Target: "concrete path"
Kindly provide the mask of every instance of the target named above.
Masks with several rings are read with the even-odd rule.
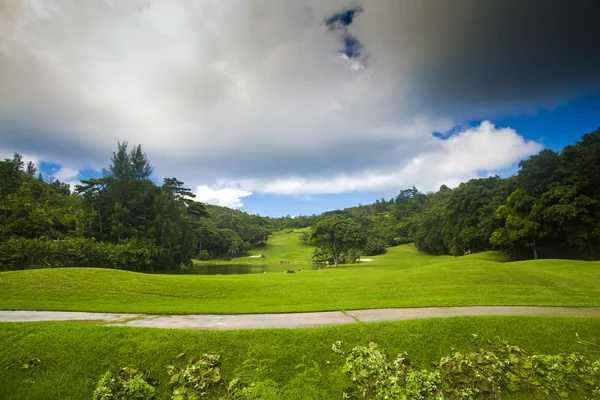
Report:
[[[0,311],[0,322],[73,321],[97,321],[102,324],[122,326],[208,330],[258,329],[265,328],[293,328],[351,324],[361,322],[391,321],[412,319],[463,316],[575,316],[600,317],[600,308],[547,307],[507,306],[475,306],[475,307],[413,308],[361,310],[346,311],[276,314],[212,315],[168,315],[122,314],[74,312],[34,311]]]

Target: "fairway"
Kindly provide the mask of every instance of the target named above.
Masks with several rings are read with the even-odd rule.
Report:
[[[461,257],[422,255],[412,244],[389,248],[385,255],[373,257],[374,261],[314,271],[304,271],[293,274],[279,273],[219,276],[144,274],[117,270],[85,268],[47,269],[0,272],[0,309],[81,311],[178,314],[232,314],[319,311],[398,307],[462,306],[473,305],[523,305],[600,307],[600,262],[590,262],[563,260],[543,260],[506,263],[498,253],[484,253]]]
[[[194,264],[224,265],[231,264],[271,265],[278,265],[282,261],[294,264],[303,264],[312,263],[312,255],[315,247],[301,243],[300,238],[302,234],[310,232],[309,228],[302,229],[288,229],[276,232],[269,236],[267,245],[251,250],[247,256],[241,257],[236,257],[228,261],[216,259],[203,261],[199,260],[194,260]]]

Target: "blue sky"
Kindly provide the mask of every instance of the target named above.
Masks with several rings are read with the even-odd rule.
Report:
[[[583,134],[588,133],[600,128],[600,94],[585,96],[565,104],[549,109],[541,109],[535,112],[521,115],[516,114],[490,119],[497,127],[511,127],[524,137],[539,142],[546,148],[559,151],[564,147],[580,139]],[[395,190],[390,190],[374,193],[366,193],[354,192],[332,195],[320,195],[307,197],[276,196],[270,195],[253,195],[244,199],[244,210],[265,215],[275,216],[296,215],[308,215],[334,209],[342,209],[360,204],[369,204],[382,197],[386,198],[395,197],[402,188]],[[517,164],[498,172],[503,177],[514,174],[518,171]],[[471,126],[479,125],[481,121],[470,121]]]
[[[541,0],[490,2],[463,0],[449,7],[439,2],[338,0],[316,1],[249,0],[241,2],[166,0],[143,0],[143,8],[135,2],[94,2],[9,0],[0,15],[0,158],[19,152],[50,176],[75,185],[81,179],[100,176],[120,140],[141,145],[155,169],[155,180],[176,176],[195,192],[198,200],[271,216],[313,214],[395,196],[401,189],[414,186],[424,191],[436,190],[442,183],[452,187],[472,178],[494,174],[504,176],[515,173],[518,162],[548,147],[556,151],[600,126],[600,64],[598,2],[546,2]]]
[[[600,94],[595,94],[582,97],[576,100],[552,109],[540,109],[533,115],[517,115],[503,117],[491,120],[499,126],[511,126],[525,137],[540,142],[547,148],[557,151],[581,138],[585,134],[594,131],[600,127]]]
[[[583,134],[591,132],[600,127],[600,94],[583,97],[571,102],[556,107],[552,109],[541,109],[533,113],[500,117],[491,120],[497,127],[511,127],[524,137],[539,142],[546,148],[559,151],[565,146],[571,144],[580,139]],[[362,204],[369,204],[382,197],[386,199],[396,196],[403,187],[398,187],[396,191],[392,189],[379,192],[351,192],[338,194],[308,195],[295,196],[254,194],[244,198],[243,210],[252,213],[271,216],[300,215],[306,215],[317,214],[327,210],[341,209]],[[83,179],[101,176],[101,171],[88,169],[80,171],[78,178]],[[43,163],[41,169],[45,174],[52,175],[60,166],[54,163]],[[519,167],[513,166],[497,172],[501,177],[516,173]],[[472,121],[469,125],[474,126],[479,125],[482,121]]]

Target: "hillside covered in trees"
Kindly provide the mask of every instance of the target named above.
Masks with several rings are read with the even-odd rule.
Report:
[[[105,267],[144,271],[173,269],[188,264],[196,257],[232,257],[244,254],[254,246],[264,245],[271,230],[269,219],[225,208],[205,205],[193,200],[194,194],[175,178],[166,178],[159,187],[151,179],[153,169],[139,145],[128,151],[127,143],[120,143],[108,169],[104,170],[102,178],[83,180],[71,194],[70,186],[55,179],[45,180],[31,163],[25,166],[21,156],[15,152],[14,158],[0,161],[0,270],[65,266],[82,266]]]
[[[600,129],[558,152],[544,150],[519,164],[520,169],[517,175],[506,178],[496,176],[470,180],[453,189],[443,186],[436,192],[423,193],[415,188],[402,190],[395,198],[312,216],[270,218],[194,201],[194,194],[175,178],[166,178],[160,186],[151,180],[153,169],[139,145],[128,151],[127,143],[120,144],[102,178],[84,180],[71,192],[69,185],[53,179],[45,180],[32,163],[25,165],[20,154],[0,162],[0,270],[65,266],[94,266],[144,271],[172,269],[191,264],[192,259],[228,258],[244,255],[251,249],[266,245],[271,232],[288,228],[314,227],[302,239],[317,246],[314,257],[344,263],[355,261],[361,255],[377,255],[385,252],[388,246],[414,242],[418,249],[426,253],[460,255],[494,249],[506,251],[513,259],[544,258],[596,259],[600,251]]]
[[[366,229],[371,249],[381,249],[381,243],[390,246],[413,241],[419,250],[432,254],[446,254],[459,255],[493,249],[506,251],[515,259],[540,258],[563,258],[596,259],[600,251],[600,129],[581,137],[581,141],[566,147],[559,153],[547,149],[521,162],[518,174],[504,179],[497,176],[470,180],[453,189],[443,186],[436,193],[422,193],[415,188],[403,190],[395,198],[378,200],[373,204],[359,206],[323,214],[320,219],[332,215],[343,215],[360,223]]]

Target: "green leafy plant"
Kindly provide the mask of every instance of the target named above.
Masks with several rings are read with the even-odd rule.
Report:
[[[116,374],[108,371],[101,377],[97,384],[96,388],[93,393],[93,400],[150,400],[155,398],[156,394],[156,389],[147,380],[147,374],[130,367],[125,367]]]
[[[442,357],[440,361],[434,364],[435,370],[416,369],[408,360],[406,354],[401,354],[392,362],[373,342],[368,347],[358,346],[347,352],[343,350],[341,342],[335,342],[331,350],[346,357],[343,372],[351,379],[351,392],[343,394],[346,398],[384,399],[500,399],[504,391],[532,394],[534,398],[571,398],[574,394],[583,399],[600,399],[600,360],[592,360],[578,353],[553,355],[530,353],[519,347],[498,339],[483,342],[475,334],[472,348],[464,353],[453,349],[450,355]],[[582,344],[593,347],[596,342],[579,340]]]
[[[189,359],[187,363],[183,366],[171,365],[167,366],[167,372],[170,377],[170,384],[173,389],[173,394],[172,399],[177,400],[195,400],[208,394],[209,390],[221,382],[222,378],[219,367],[220,359],[220,355],[212,353],[206,353],[199,357]],[[185,354],[179,354],[178,359],[182,358]]]
[[[380,350],[375,343],[370,343],[368,347],[358,346],[347,352],[342,349],[342,342],[337,341],[331,348],[335,353],[345,356],[345,363],[342,371],[351,378],[352,386],[351,393],[344,393],[344,398],[389,399],[442,399],[438,387],[440,380],[439,373],[416,369],[412,365],[405,354],[401,354],[395,359],[390,361],[386,355]]]

